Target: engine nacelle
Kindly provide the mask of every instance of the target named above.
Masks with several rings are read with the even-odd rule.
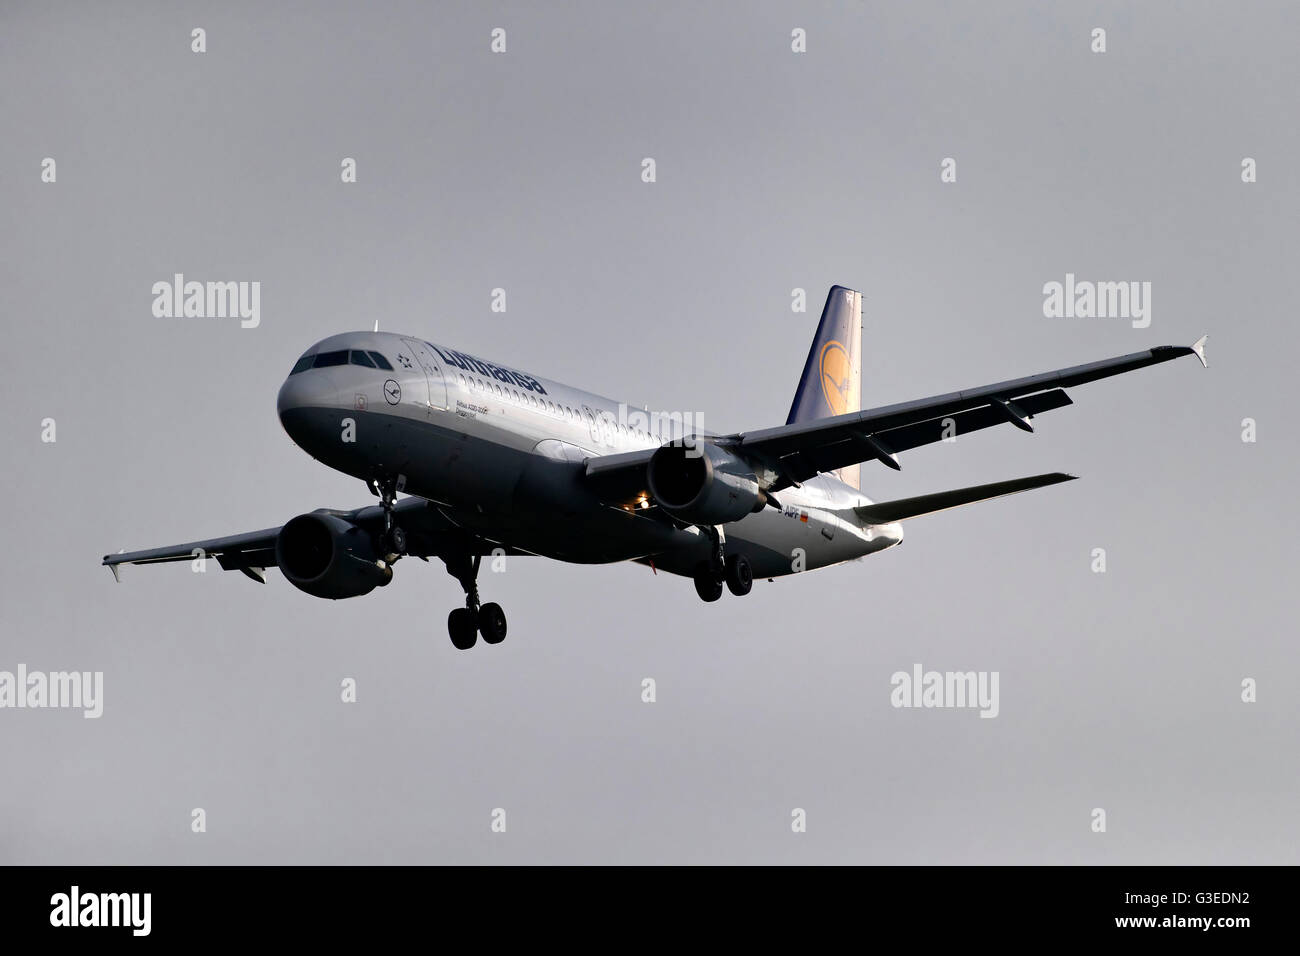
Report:
[[[365,595],[378,586],[386,585],[392,578],[392,569],[379,561],[371,536],[361,528],[335,515],[308,512],[292,519],[280,529],[275,548],[278,565],[284,577],[297,588],[316,597],[336,599]]]
[[[692,448],[678,443],[663,446],[654,453],[647,468],[647,478],[650,490],[659,505],[675,517],[693,524],[715,525],[738,520],[764,506],[766,497],[759,487],[755,474],[746,462],[713,444],[698,442]]]

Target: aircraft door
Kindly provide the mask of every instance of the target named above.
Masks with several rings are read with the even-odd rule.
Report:
[[[427,390],[426,405],[428,409],[447,409],[447,390],[441,363],[431,348],[425,343],[415,339],[403,338],[402,340],[412,352],[425,377]]]

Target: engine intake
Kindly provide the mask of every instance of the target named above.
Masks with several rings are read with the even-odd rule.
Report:
[[[696,442],[692,448],[680,443],[663,446],[654,453],[647,468],[647,480],[652,494],[660,506],[676,517],[694,524],[713,525],[739,520],[751,512],[761,510],[766,500],[753,471],[745,461],[713,444]]]
[[[389,582],[393,576],[391,568],[380,563],[371,536],[361,528],[335,515],[310,513],[293,518],[281,529],[276,542],[277,563],[284,577],[297,588],[316,597],[337,599],[361,596]]]

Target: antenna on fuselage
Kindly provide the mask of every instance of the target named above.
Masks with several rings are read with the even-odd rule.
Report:
[[[373,331],[377,333],[379,330],[379,321],[377,318],[374,323],[374,327]]]

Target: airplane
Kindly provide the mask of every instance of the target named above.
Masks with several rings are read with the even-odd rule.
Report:
[[[211,558],[264,584],[266,568],[277,567],[293,586],[318,598],[358,597],[388,584],[400,558],[440,559],[465,592],[465,603],[447,616],[450,641],[460,650],[504,640],[508,624],[499,604],[481,602],[476,580],[483,557],[535,555],[581,564],[630,561],[691,579],[705,602],[749,594],[755,577],[771,579],[843,563],[896,546],[903,540],[903,520],[1074,479],[1057,472],[875,503],[860,491],[860,466],[871,461],[899,471],[899,453],[1002,423],[1032,432],[1035,415],[1073,404],[1065,389],[1191,354],[1206,363],[1204,336],[1191,346],[1166,346],[999,383],[866,410],[861,409],[862,293],[835,285],[831,287],[785,425],[717,435],[695,425],[690,416],[656,414],[417,337],[377,331],[338,334],[319,341],[299,357],[278,392],[277,413],[288,436],[315,460],[364,482],[380,503],[351,510],[317,509],[271,529],[103,557],[120,582],[119,566]]]

